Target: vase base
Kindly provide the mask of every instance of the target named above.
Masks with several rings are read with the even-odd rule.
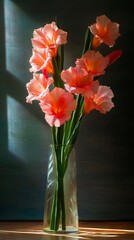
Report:
[[[65,230],[59,229],[57,231],[49,229],[50,228],[44,228],[43,231],[48,233],[55,234],[63,234],[74,233],[78,233],[78,229],[76,228],[70,227],[66,227],[66,229]]]

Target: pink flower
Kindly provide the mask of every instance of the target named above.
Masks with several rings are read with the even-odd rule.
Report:
[[[33,54],[29,61],[32,67],[30,69],[31,72],[37,72],[41,70],[45,70],[44,69],[49,73],[53,75],[54,73],[54,71],[52,63],[51,58],[48,53],[44,50],[42,49],[39,53],[38,51],[33,49]]]
[[[96,18],[96,23],[88,27],[94,36],[92,46],[93,50],[94,49],[100,45],[101,43],[105,43],[106,44],[110,47],[111,47],[115,44],[115,40],[120,36],[119,29],[119,24],[115,22],[111,22],[111,21],[107,16],[103,15],[100,16]]]
[[[84,105],[84,109],[85,113],[89,113],[91,110],[95,109],[99,111],[101,112],[99,113],[104,113],[104,114],[109,111],[114,107],[114,105],[111,99],[114,96],[112,91],[109,87],[105,86],[99,86],[98,91],[95,95],[91,97],[87,97],[83,100],[85,100]]]
[[[42,74],[33,74],[33,79],[28,83],[26,85],[27,90],[29,94],[26,98],[26,102],[31,103],[32,103],[33,100],[41,100],[41,98],[43,98],[49,90],[48,87],[49,89],[50,84],[52,84],[53,80],[54,79],[50,77],[48,78],[46,77]]]
[[[89,50],[79,59],[77,59],[76,64],[77,67],[84,69],[90,74],[93,76],[99,76],[104,74],[105,72],[104,70],[107,66],[109,62],[109,59],[107,57],[103,57],[98,51],[90,50]]]
[[[68,92],[65,92],[65,90],[61,88],[55,87],[52,91],[52,92],[47,93],[47,94],[42,100],[41,99],[40,106],[42,110],[45,114],[45,118],[49,125],[52,126],[60,127],[63,124],[70,119],[72,111],[75,110],[76,106],[76,102],[72,94]]]
[[[45,26],[38,29],[34,30],[33,34],[32,43],[33,47],[36,48],[46,49],[47,51],[51,52],[51,56],[54,57],[57,55],[57,50],[58,46],[66,43],[67,41],[67,32],[64,31],[60,29],[59,30],[55,22],[50,23],[52,24],[46,24]]]
[[[80,94],[84,96],[91,94],[93,93],[91,92],[97,92],[98,86],[98,81],[93,81],[93,79],[92,75],[89,75],[86,71],[81,69],[77,67],[71,67],[67,70],[63,70],[61,73],[61,76],[62,80],[66,83],[65,86],[66,90],[75,94]]]

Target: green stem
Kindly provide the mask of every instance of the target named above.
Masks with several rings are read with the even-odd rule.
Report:
[[[66,218],[65,209],[64,192],[64,179],[62,165],[62,153],[61,155],[62,146],[60,147],[59,148],[57,152],[58,153],[57,156],[57,165],[58,181],[58,188],[57,205],[57,210],[56,223],[55,230],[58,230],[59,226],[60,218],[61,215],[62,221],[62,230],[65,230],[66,228]]]
[[[90,49],[91,47],[90,35],[90,31],[88,27],[85,35],[84,44],[84,45],[82,53],[82,55],[86,53],[86,51]]]
[[[50,222],[50,229],[53,230],[55,229],[55,224],[56,210],[57,194],[57,192],[55,188],[54,200],[53,198],[52,209],[50,219],[51,219]]]
[[[58,65],[56,59],[57,58],[52,58],[52,62],[54,70],[54,76],[53,74],[54,81],[54,85],[55,87],[59,87],[64,88],[64,85],[59,73],[59,70]]]
[[[77,98],[77,106],[76,110],[72,113],[72,116],[68,124],[69,127],[68,128],[66,136],[66,144],[73,145],[74,145],[75,141],[74,142],[75,137],[75,133],[78,133],[81,120],[83,115],[83,111],[84,101],[82,96],[80,94]]]
[[[65,230],[66,228],[66,218],[65,207],[64,190],[64,179],[62,163],[62,146],[58,146],[54,145],[54,150],[56,165],[56,173],[57,181],[55,189],[55,191],[52,208],[51,214],[50,225],[50,229],[56,231],[59,229],[60,219],[61,217],[62,223],[62,230]],[[53,135],[55,135],[55,129],[53,129]],[[53,136],[53,141],[55,138],[55,136]]]

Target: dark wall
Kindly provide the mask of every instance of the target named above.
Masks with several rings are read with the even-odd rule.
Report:
[[[93,112],[84,119],[81,127],[76,146],[79,217],[80,219],[101,220],[134,220],[134,178],[133,157],[134,153],[133,106],[133,83],[134,79],[133,68],[133,45],[134,41],[133,32],[134,28],[133,25],[134,19],[132,9],[132,1],[112,0],[54,1],[40,0],[36,1],[30,0],[0,0],[0,30],[1,28],[0,40],[0,138],[0,220],[25,219],[42,219],[44,202],[46,178],[48,155],[48,147],[51,141],[50,128],[44,120],[44,117],[37,104],[28,105],[25,101],[27,94],[25,85],[31,78],[29,59],[32,52],[31,39],[33,30],[46,24],[58,18],[62,29],[68,32],[68,43],[65,50],[66,57],[65,62],[66,67],[73,65],[76,58],[81,57],[82,46],[86,29],[90,22],[95,23],[95,17],[105,13],[111,20],[120,23],[120,27],[121,37],[118,39],[114,49],[123,49],[123,54],[116,64],[111,66],[102,80],[103,83],[111,87],[115,95],[114,100],[115,107],[112,111],[105,115],[101,114],[97,112]],[[112,50],[107,47],[103,49],[106,54]]]

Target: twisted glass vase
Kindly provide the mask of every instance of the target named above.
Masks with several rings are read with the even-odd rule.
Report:
[[[50,145],[50,151],[48,164],[47,181],[45,201],[44,220],[44,225],[43,230],[49,232],[57,232],[61,233],[65,232],[69,233],[70,232],[78,232],[78,218],[77,195],[77,191],[76,170],[76,166],[75,151],[74,146],[70,145],[65,146],[61,145],[55,146],[57,145]]]

